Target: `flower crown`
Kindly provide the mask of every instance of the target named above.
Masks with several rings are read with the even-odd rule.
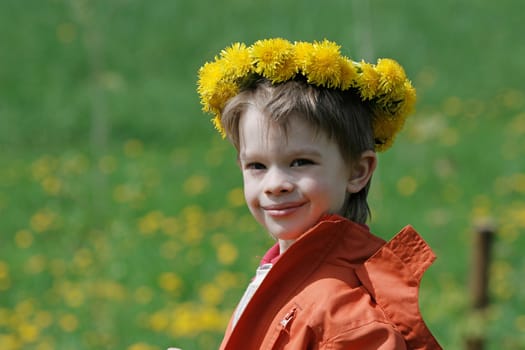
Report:
[[[407,117],[413,110],[416,99],[416,92],[401,66],[393,59],[379,59],[375,65],[363,61],[355,62],[340,54],[340,46],[333,42],[326,40],[319,42],[297,42],[293,43],[281,38],[260,40],[248,47],[242,43],[236,43],[221,51],[214,61],[205,63],[199,70],[198,91],[204,111],[214,114],[213,123],[224,138],[225,133],[221,123],[221,112],[229,99],[238,94],[243,83],[255,75],[265,77],[274,84],[285,82],[299,75],[303,76],[309,84],[330,89],[348,90],[352,89],[357,92],[364,102],[369,102],[373,111],[373,131],[376,144],[375,150],[381,152],[389,148],[392,144],[396,133],[400,131]]]

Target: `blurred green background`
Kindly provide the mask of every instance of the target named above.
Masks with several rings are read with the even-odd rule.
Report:
[[[233,149],[214,132],[207,115],[202,114],[195,89],[197,69],[230,43],[277,36],[293,40],[334,40],[343,46],[343,52],[355,60],[393,57],[403,64],[419,93],[417,110],[391,150],[381,155],[370,198],[373,210],[372,231],[388,240],[405,224],[412,223],[440,257],[424,277],[421,293],[421,310],[431,329],[445,349],[463,349],[465,337],[480,334],[487,338],[487,349],[525,349],[525,192],[525,42],[522,37],[522,0],[483,1],[293,0],[140,1],[136,0],[1,0],[0,5],[0,349],[102,349],[161,350],[173,345],[186,349],[216,349],[231,312],[249,280],[260,257],[272,243],[245,209]],[[489,220],[497,227],[490,268],[490,306],[484,313],[470,313],[470,259],[475,226]]]

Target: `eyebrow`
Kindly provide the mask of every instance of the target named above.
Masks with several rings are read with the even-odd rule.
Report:
[[[293,149],[285,153],[280,152],[291,158],[304,156],[313,157],[321,157],[321,153],[316,148],[312,147],[303,147],[301,148]],[[256,158],[261,156],[265,154],[258,151],[246,153],[245,151],[238,153],[238,159],[240,160],[248,158]]]
[[[321,152],[319,152],[316,148],[310,147],[304,147],[302,148],[294,149],[289,152],[289,155],[294,156],[301,156],[305,155],[310,156],[319,157],[321,156]]]

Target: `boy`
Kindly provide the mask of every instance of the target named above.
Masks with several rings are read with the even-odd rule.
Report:
[[[423,273],[435,258],[432,251],[411,227],[407,225],[389,244],[371,234],[365,223],[370,214],[366,198],[377,160],[375,152],[388,149],[415,102],[415,92],[401,67],[393,60],[379,60],[377,65],[353,62],[340,54],[339,47],[333,42],[291,43],[283,39],[260,40],[250,47],[238,43],[222,51],[215,61],[204,65],[199,72],[199,91],[205,111],[215,114],[214,124],[236,147],[243,177],[245,199],[252,214],[277,242],[266,254],[233,315],[220,349],[440,349],[439,345],[424,324],[418,309],[418,287]]]

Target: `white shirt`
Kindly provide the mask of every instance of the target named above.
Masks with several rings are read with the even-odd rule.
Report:
[[[244,310],[256,291],[261,284],[273,265],[268,263],[262,265],[257,268],[255,277],[250,283],[247,288],[236,309],[233,318],[232,327],[236,327],[235,326],[238,320],[242,314]]]

